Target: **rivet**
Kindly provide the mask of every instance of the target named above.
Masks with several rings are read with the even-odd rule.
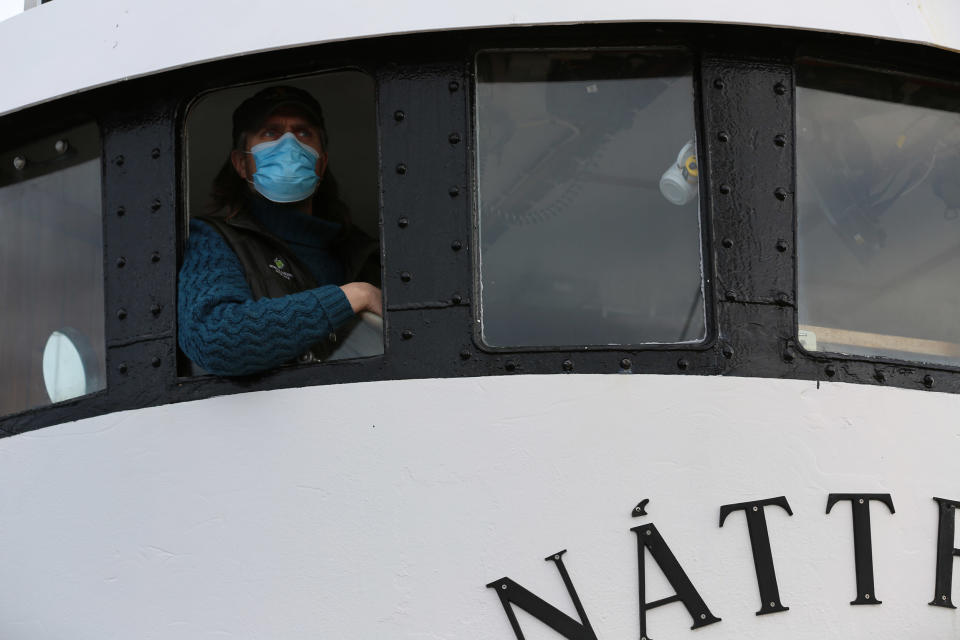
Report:
[[[725,293],[725,297],[726,301],[731,302],[737,301],[736,300],[736,293],[732,290],[727,290]]]
[[[562,367],[564,371],[572,371],[574,367],[572,360],[567,359],[562,362]]]
[[[517,367],[517,364],[513,361],[507,361],[505,364],[505,370],[509,372],[515,371]]]
[[[24,156],[16,156],[13,160],[13,165],[16,170],[23,170],[28,162]]]
[[[399,122],[404,120],[405,118],[405,114],[402,110],[398,110],[394,112],[394,117],[395,121]]]
[[[54,148],[57,153],[62,155],[68,151],[70,146],[68,141],[65,139],[61,139],[56,141]]]
[[[459,82],[455,81],[450,81],[448,85],[448,88],[450,92],[455,92],[459,90]]]
[[[121,256],[121,257],[117,259],[116,264],[117,268],[122,268],[125,266],[126,262],[125,258]]]
[[[153,252],[151,255],[151,262],[156,263],[160,262],[160,256],[159,252]]]
[[[652,535],[652,531],[650,529],[646,529],[645,531],[645,535],[649,536]]]
[[[124,320],[127,316],[127,312],[124,308],[120,308],[117,312],[117,318],[120,320]]]
[[[404,329],[401,333],[401,337],[405,340],[409,340],[410,339],[414,336],[414,332],[413,331],[408,329]]]
[[[756,505],[752,507],[752,509],[755,513],[756,512],[760,509]]]
[[[834,365],[830,364],[824,368],[825,374],[829,377],[834,377],[836,373],[836,369]]]
[[[151,210],[152,212],[156,212],[160,209],[162,205],[160,200],[155,198],[151,205]]]
[[[126,363],[120,363],[117,368],[119,373],[123,374],[127,374],[128,368]]]
[[[783,187],[779,187],[775,189],[774,194],[778,200],[783,201],[787,198],[787,192]]]
[[[397,223],[400,228],[405,228],[409,225],[409,221],[407,217],[403,217],[399,218]]]
[[[458,133],[454,132],[455,133],[451,133],[448,137],[448,141],[452,144],[458,144],[461,140],[460,136]]]
[[[864,504],[864,499],[862,498],[861,497],[858,501],[859,504]]]
[[[723,89],[724,87],[724,81],[720,78],[718,78],[714,80],[713,86],[717,89]]]
[[[701,612],[700,616],[699,616],[701,620],[705,620],[706,618],[706,614],[702,613]]]
[[[400,279],[404,282],[408,282],[412,279],[412,275],[408,272],[402,272],[400,275]]]
[[[470,359],[472,355],[470,351],[469,351],[465,349],[461,351],[459,355],[462,360],[466,360]]]
[[[151,152],[151,156],[153,159],[157,159],[160,157],[161,153],[159,148],[153,148]]]
[[[162,310],[162,306],[156,303],[151,306],[150,312],[151,311],[152,316],[159,316]]]
[[[627,370],[631,369],[632,365],[632,364],[631,360],[627,358],[623,358],[619,363],[621,368],[625,370]]]
[[[787,141],[786,136],[782,134],[779,134],[774,137],[774,142],[776,146],[780,147],[784,147]]]
[[[773,608],[776,606],[776,602],[775,601],[771,601],[769,604],[770,607]]]
[[[867,593],[865,595],[864,593],[864,598],[868,600],[872,597],[869,595],[871,594]]]
[[[451,244],[451,248],[453,251],[457,251],[461,250],[462,246],[462,242],[459,240],[454,240]]]
[[[123,166],[125,159],[123,155],[119,155],[114,159],[114,163],[118,166]]]
[[[397,174],[401,175],[405,175],[407,172],[407,166],[403,163],[398,163],[395,169]]]
[[[125,215],[125,207],[121,206],[119,207],[118,207],[116,211],[116,216],[121,217]]]
[[[155,356],[156,357],[152,357],[151,364],[154,368],[158,368],[161,364],[161,360],[159,357]]]
[[[733,243],[732,239],[728,238],[724,238],[722,241],[722,246],[727,249],[728,249],[732,248],[734,243]]]
[[[734,352],[732,347],[726,344],[722,349],[722,355],[727,359],[733,358]]]
[[[680,370],[684,370],[688,369],[689,365],[689,361],[686,358],[682,358],[677,361],[677,366]]]
[[[934,379],[931,375],[927,374],[929,375],[925,375],[923,379],[923,383],[926,388],[932,388],[934,385]]]
[[[451,186],[448,191],[450,197],[454,197],[458,196],[460,192],[460,188],[457,186]]]
[[[781,306],[790,306],[790,298],[788,294],[784,292],[777,293],[777,304]]]
[[[789,247],[788,243],[785,240],[781,239],[777,241],[775,246],[778,252],[786,252]]]
[[[506,590],[507,589],[507,585],[505,584],[501,584],[501,588],[502,590]]]
[[[555,560],[559,560],[560,559],[560,555],[559,554],[555,554],[554,558]]]
[[[789,363],[793,362],[794,358],[794,354],[791,351],[787,350],[782,353],[782,358],[784,362]]]
[[[726,195],[727,195],[731,192],[731,188],[729,185],[725,184],[721,184],[719,188],[720,193]]]
[[[462,303],[462,297],[460,294],[456,293],[452,296],[451,300],[454,305],[458,305]]]
[[[941,595],[941,601],[945,601],[947,600],[947,596],[945,594]]]
[[[730,138],[729,134],[724,131],[722,131],[718,133],[718,137],[719,141],[724,142],[728,142]]]
[[[777,95],[784,95],[786,92],[786,87],[783,83],[779,82],[774,85],[774,90]]]
[[[885,376],[883,372],[881,371],[876,371],[874,375],[875,380],[880,383],[883,383],[885,380]]]

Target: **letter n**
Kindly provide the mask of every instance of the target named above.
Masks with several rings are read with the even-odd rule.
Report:
[[[647,610],[671,603],[682,602],[693,621],[692,630],[715,623],[721,620],[712,614],[653,523],[637,526],[631,529],[637,535],[638,553],[640,632],[641,640],[651,640],[646,628],[646,614]],[[675,595],[652,602],[646,602],[645,583],[645,551],[649,551],[674,590]]]
[[[553,561],[556,565],[580,619],[578,622],[509,578],[505,577],[485,585],[496,590],[517,639],[524,640],[524,636],[512,606],[517,606],[542,622],[568,640],[597,640],[578,596],[562,560],[565,549],[544,559],[548,561]]]

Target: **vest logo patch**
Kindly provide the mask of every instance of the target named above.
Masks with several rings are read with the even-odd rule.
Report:
[[[280,257],[275,257],[272,262],[268,265],[270,269],[285,279],[288,280],[292,279],[293,275],[291,272],[283,270],[286,265],[284,260]]]

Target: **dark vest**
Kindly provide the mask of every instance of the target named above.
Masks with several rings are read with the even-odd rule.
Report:
[[[247,210],[243,209],[231,217],[207,216],[194,216],[209,225],[219,233],[240,261],[248,284],[255,300],[266,297],[275,298],[315,288],[319,285],[307,266],[289,249],[284,241],[264,228]],[[298,358],[298,362],[309,362],[326,359],[337,340],[337,333],[331,333],[327,341],[317,344]]]

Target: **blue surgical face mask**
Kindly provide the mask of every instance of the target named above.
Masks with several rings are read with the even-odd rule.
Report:
[[[248,153],[254,156],[257,168],[251,182],[256,190],[266,198],[274,202],[283,203],[298,202],[304,200],[312,195],[320,179],[316,173],[316,165],[320,155],[318,151],[299,141],[292,132],[287,132],[277,140],[260,143],[252,147]]]

